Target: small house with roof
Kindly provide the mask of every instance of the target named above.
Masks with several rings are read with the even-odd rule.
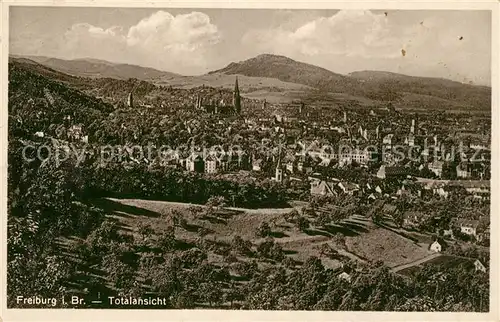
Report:
[[[210,174],[217,173],[218,167],[217,169],[218,163],[216,156],[210,155],[205,159],[205,173]]]
[[[487,271],[486,267],[481,261],[477,259],[474,263],[475,269],[475,271],[480,271],[485,273]]]
[[[436,240],[430,245],[429,249],[434,252],[438,252],[437,253],[442,251],[442,247],[441,243],[440,243]]]
[[[360,189],[359,185],[354,183],[348,182],[340,182],[339,181],[338,186],[344,193],[349,195],[353,195],[359,191]]]
[[[205,163],[201,155],[197,154],[191,154],[186,160],[186,168],[187,170],[192,172],[203,173],[204,171]]]
[[[460,225],[460,229],[461,233],[471,236],[477,237],[477,229],[479,225],[479,221],[477,220],[463,220]]]
[[[311,186],[310,191],[311,195],[326,196],[335,196],[338,194],[335,190],[335,183],[331,181],[329,181],[313,179],[311,182]]]
[[[408,174],[408,170],[406,168],[399,166],[390,166],[382,165],[379,169],[376,176],[381,179],[389,179],[406,178]]]

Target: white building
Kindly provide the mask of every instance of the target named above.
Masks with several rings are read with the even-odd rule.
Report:
[[[206,158],[205,163],[205,173],[211,174],[216,173],[217,173],[217,161],[215,157],[211,155],[210,155]]]
[[[486,272],[486,267],[478,260],[477,259],[474,263],[475,269],[475,271],[479,271]]]
[[[431,251],[436,252],[441,252],[442,248],[441,244],[437,241],[435,241],[431,244],[430,249]]]

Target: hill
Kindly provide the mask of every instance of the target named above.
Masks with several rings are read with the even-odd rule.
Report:
[[[91,77],[108,78],[125,79],[134,78],[142,80],[150,80],[165,77],[175,77],[180,75],[171,72],[160,71],[156,69],[134,65],[114,63],[102,60],[86,58],[86,59],[65,60],[61,59],[39,56],[18,56],[15,58],[26,58],[51,68],[57,71],[71,75],[83,77]]]
[[[84,80],[63,74],[26,59],[11,59],[9,63],[8,107],[10,116],[18,122],[8,122],[14,132],[17,126],[22,125],[23,131],[27,129],[31,133],[23,133],[30,135],[36,131],[55,132],[54,127],[64,123],[63,118],[69,115],[75,124],[89,125],[100,118],[105,116],[114,110],[113,106],[100,99],[87,94],[73,86],[67,85],[71,83],[76,84],[82,88],[89,85]]]
[[[263,54],[238,63],[231,63],[224,68],[208,73],[238,74],[255,77],[260,77],[275,78],[285,82],[301,84],[319,89],[330,91],[344,91],[353,85],[358,85],[359,81],[353,78],[347,77],[343,75],[334,73],[326,69],[309,64],[296,61],[284,56],[267,54]]]
[[[354,72],[348,75],[341,75],[320,67],[296,61],[284,56],[265,54],[243,61],[230,63],[227,67],[208,73],[210,74],[219,73],[231,75],[237,74],[255,77],[262,77],[275,78],[282,81],[306,85],[322,92],[329,92],[346,94],[379,102],[392,102],[398,108],[416,108],[463,109],[489,110],[491,105],[491,88],[484,86],[476,86],[439,78],[417,77],[381,71],[366,71]]]
[[[132,65],[118,64],[92,59],[66,61],[49,57],[10,58],[10,62],[14,61],[47,77],[73,85],[91,95],[102,97],[111,97],[122,100],[132,88],[139,86],[138,96],[155,96],[162,85],[185,89],[190,89],[201,85],[231,90],[234,85],[234,75],[240,75],[240,88],[244,96],[251,99],[267,100],[274,103],[287,102],[297,99],[303,99],[310,102],[327,103],[344,101],[346,98],[363,106],[385,105],[389,101],[398,109],[438,109],[450,111],[491,111],[491,87],[466,84],[445,79],[425,77],[417,77],[381,71],[361,71],[343,75],[312,65],[296,61],[283,56],[264,54],[241,62],[230,64],[224,68],[199,76],[185,76]]]
[[[276,78],[260,77],[255,77],[240,75],[238,77],[240,91],[244,97],[251,99],[266,99],[268,102],[277,103],[291,102],[295,97],[302,97],[313,88],[301,84],[282,81]],[[195,76],[187,76],[164,78],[154,81],[155,84],[171,86],[177,88],[189,89],[201,86],[208,86],[216,88],[222,88],[233,91],[236,76],[222,73],[212,73],[210,74]]]
[[[348,74],[351,77],[360,80],[367,88],[384,89],[390,88],[392,91],[400,93],[410,93],[423,96],[432,97],[465,104],[482,109],[489,109],[491,105],[491,88],[484,86],[480,86],[462,83],[442,78],[418,77],[382,71],[359,71]],[[443,105],[447,102],[441,102]]]

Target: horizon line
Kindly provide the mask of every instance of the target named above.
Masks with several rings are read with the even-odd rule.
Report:
[[[492,88],[491,78],[489,84],[480,84],[476,83],[462,82],[448,78],[443,77],[425,76],[417,76],[384,70],[369,69],[359,70],[355,70],[346,74],[333,71],[327,68],[294,59],[284,55],[267,53],[262,53],[247,59],[241,60],[237,62],[233,61],[226,63],[223,67],[201,74],[185,75],[154,67],[132,63],[112,61],[98,58],[88,57],[75,58],[71,59],[54,56],[24,54],[8,53],[8,57],[18,56],[27,59],[33,60],[34,62],[45,66],[43,63],[37,62],[29,57],[33,57],[53,59],[57,59],[70,62],[71,61],[88,61],[93,60],[116,65],[125,65],[151,69],[160,72],[173,74],[182,77],[195,77],[206,76],[228,66],[233,63],[240,63],[263,55],[267,55],[287,58],[296,62],[324,69],[332,73],[348,77],[353,77],[349,75],[351,74],[359,72],[380,72],[408,77],[421,78],[427,78],[436,80],[439,79],[457,83],[459,84],[472,86]],[[258,76],[248,76],[241,74],[233,74],[235,75],[239,75],[247,77],[254,77],[258,78]],[[272,77],[264,77],[268,79]]]

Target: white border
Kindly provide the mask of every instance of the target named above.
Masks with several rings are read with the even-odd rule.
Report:
[[[500,88],[499,75],[499,40],[500,34],[499,13],[500,1],[469,1],[461,0],[436,2],[431,0],[425,1],[362,1],[350,2],[328,1],[247,1],[184,1],[180,0],[158,1],[90,0],[86,1],[56,0],[52,1],[0,0],[1,34],[1,98],[2,106],[0,126],[1,135],[0,142],[1,177],[0,192],[2,215],[2,233],[0,257],[1,265],[1,290],[0,297],[1,303],[0,320],[11,321],[66,321],[70,320],[117,321],[145,320],[156,321],[166,320],[235,321],[252,321],[256,320],[275,321],[332,321],[336,320],[387,321],[499,321],[498,275],[499,271],[498,258],[499,250],[498,243],[500,199],[494,198],[500,195],[499,186],[500,170],[494,165],[499,164],[500,131],[496,125],[500,125],[500,114],[498,109]],[[41,309],[6,309],[6,260],[7,248],[6,244],[7,220],[6,212],[7,196],[7,116],[8,52],[9,6],[47,6],[149,8],[219,8],[328,9],[445,10],[491,10],[492,14],[492,129],[492,170],[491,239],[490,284],[490,313],[449,313],[355,312],[283,311],[240,311],[218,310],[149,310]]]

